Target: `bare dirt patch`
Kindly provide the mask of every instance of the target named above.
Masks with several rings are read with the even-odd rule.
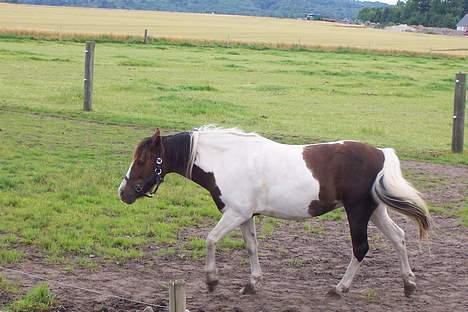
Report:
[[[204,259],[195,260],[182,253],[166,256],[158,255],[159,246],[149,246],[144,258],[123,264],[97,260],[97,268],[67,270],[64,265],[46,264],[43,256],[31,251],[24,261],[11,267],[64,283],[100,291],[103,295],[67,288],[54,283],[50,285],[58,300],[57,311],[141,311],[146,306],[111,298],[107,295],[113,294],[162,306],[167,306],[167,282],[180,277],[186,281],[187,306],[190,311],[412,311],[468,311],[466,299],[468,284],[468,230],[455,219],[444,216],[434,216],[435,229],[431,236],[430,244],[418,242],[415,225],[399,216],[393,215],[395,220],[407,232],[409,257],[417,279],[418,288],[416,294],[411,298],[404,297],[397,256],[393,248],[371,224],[369,229],[370,251],[349,293],[338,299],[326,298],[327,291],[340,280],[350,259],[351,247],[346,220],[336,222],[315,220],[309,221],[310,226],[304,227],[304,222],[283,222],[275,228],[272,235],[260,239],[260,261],[265,274],[262,288],[256,295],[241,295],[237,292],[250,276],[247,252],[243,250],[218,251],[217,256],[220,284],[214,293],[208,293],[204,281]],[[443,205],[450,208],[460,207],[467,198],[468,168],[412,162],[403,162],[403,166],[411,180],[415,182],[432,205]],[[213,225],[183,230],[179,235],[179,244],[183,245],[190,236],[206,236]],[[10,272],[2,272],[8,279],[18,279],[22,287],[29,287],[33,281]],[[11,299],[10,295],[0,291],[0,302],[4,303]],[[154,311],[166,311],[164,307]]]

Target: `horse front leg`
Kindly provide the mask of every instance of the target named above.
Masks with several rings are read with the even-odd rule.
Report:
[[[218,283],[216,264],[215,255],[216,247],[216,243],[223,238],[223,237],[246,221],[247,218],[240,215],[236,213],[231,210],[227,209],[218,223],[215,227],[209,234],[206,241],[207,253],[207,258],[205,271],[206,273],[206,281],[208,288],[209,292],[213,292]]]
[[[255,223],[254,216],[240,226],[246,246],[248,253],[250,261],[251,271],[250,283],[246,284],[240,291],[241,294],[248,294],[255,293],[262,278],[262,272],[259,261],[258,256],[258,245],[256,236]]]

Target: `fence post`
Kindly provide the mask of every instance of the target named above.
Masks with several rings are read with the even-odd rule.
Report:
[[[86,41],[85,58],[85,63],[84,86],[84,100],[83,107],[84,111],[92,111],[93,89],[94,57],[95,45],[95,41]]]
[[[185,282],[182,280],[175,280],[170,283],[169,290],[169,312],[185,312],[186,308]]]
[[[148,42],[148,29],[145,29],[144,34],[144,44],[147,44]]]
[[[466,92],[466,74],[459,72],[461,73],[456,74],[455,84],[454,107],[453,121],[452,142],[452,153],[463,153],[464,137],[464,122],[465,114]]]

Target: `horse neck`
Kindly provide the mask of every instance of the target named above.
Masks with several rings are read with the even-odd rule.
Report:
[[[162,143],[164,150],[165,173],[177,173],[183,176],[187,176],[187,169],[191,156],[191,134],[188,132],[183,132],[178,134],[165,137],[162,138]]]

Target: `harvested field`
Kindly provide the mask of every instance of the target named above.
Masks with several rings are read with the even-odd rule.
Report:
[[[180,13],[82,8],[17,5],[0,4],[0,28],[7,30],[53,31],[65,34],[74,33],[83,33],[125,35],[136,35],[143,36],[144,29],[149,29],[149,36],[195,40],[214,40],[228,42],[264,43],[300,45],[319,47],[332,47],[357,48],[366,50],[405,51],[421,53],[441,53],[449,55],[468,56],[468,42],[466,38],[413,33],[397,33],[376,29],[344,24],[302,20],[208,14]]]

